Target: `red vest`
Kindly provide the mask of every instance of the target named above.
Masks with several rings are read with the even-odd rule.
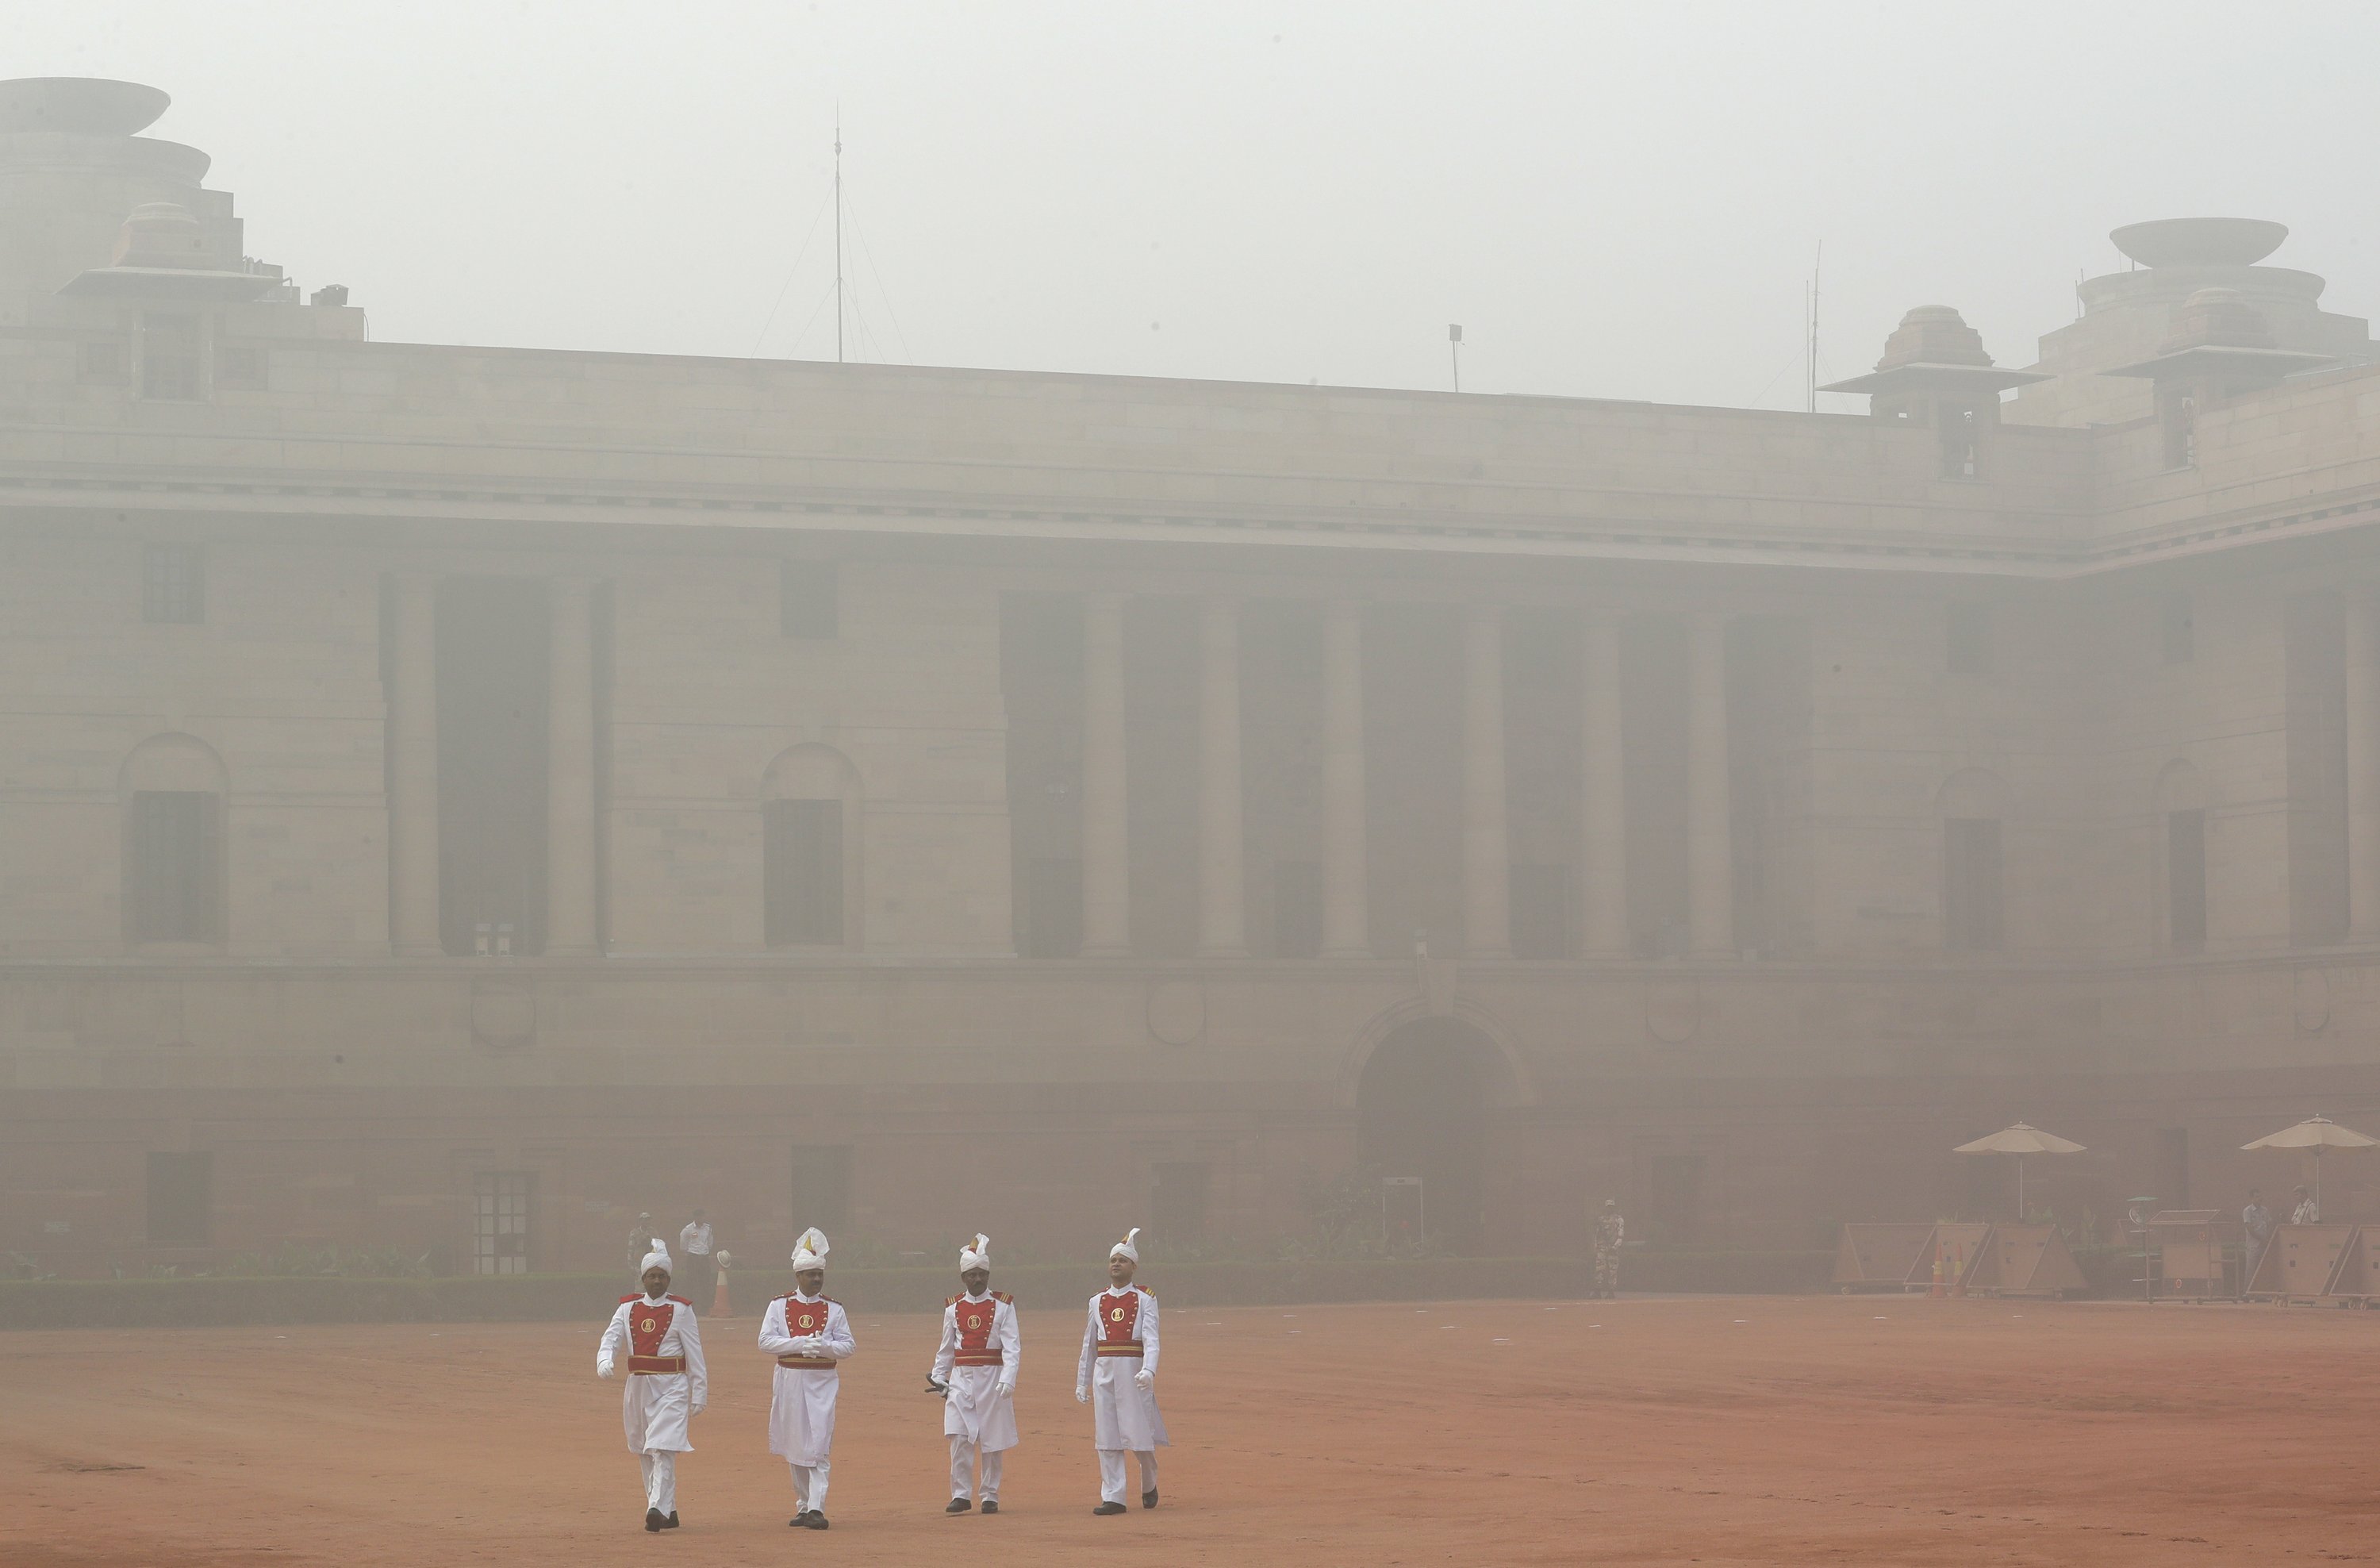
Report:
[[[998,1305],[1012,1298],[1000,1293],[990,1293],[985,1300],[976,1303],[962,1295],[950,1298],[959,1340],[953,1361],[956,1366],[1003,1366],[1002,1354],[990,1343],[996,1321]]]
[[[1102,1293],[1099,1298],[1100,1348],[1109,1354],[1138,1354],[1140,1347],[1137,1331],[1137,1323],[1140,1292],[1132,1288],[1120,1295]]]
[[[623,1303],[644,1304],[628,1315],[632,1355],[642,1356],[659,1356],[662,1341],[673,1322],[675,1304],[691,1306],[676,1296],[666,1296],[659,1304],[648,1304],[646,1297],[642,1294],[622,1297]]]
[[[810,1303],[801,1302],[794,1294],[778,1298],[783,1303],[789,1337],[798,1338],[822,1334],[826,1331],[832,1302],[824,1297]],[[810,1356],[787,1354],[778,1356],[779,1366],[796,1370],[835,1370],[838,1365],[831,1356]]]

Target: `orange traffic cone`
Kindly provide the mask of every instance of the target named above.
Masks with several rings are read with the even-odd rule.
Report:
[[[1945,1295],[1943,1260],[1942,1250],[1937,1243],[1933,1261],[1931,1286],[1928,1293],[1929,1298],[1940,1298]]]
[[[1966,1293],[1963,1281],[1966,1270],[1966,1259],[1964,1245],[1961,1244],[1956,1253],[1949,1295],[1955,1298],[1962,1298]]]
[[[729,1264],[727,1255],[722,1252],[717,1258],[717,1282],[710,1315],[715,1319],[732,1318],[734,1314],[729,1290]]]

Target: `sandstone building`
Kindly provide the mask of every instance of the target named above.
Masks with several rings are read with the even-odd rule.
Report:
[[[1827,1221],[1989,1208],[2003,1173],[1945,1151],[2021,1116],[2094,1149],[2034,1189],[2104,1215],[2132,1192],[2221,1204],[2295,1173],[2233,1146],[2312,1112],[2380,1124],[2380,351],[2308,273],[2264,265],[2278,225],[2197,219],[2119,231],[2139,267],[2094,281],[2031,371],[2000,369],[1951,310],[1913,310],[1883,351],[1864,418],[1573,400],[375,343],[361,307],[252,260],[201,152],[142,136],[165,96],[121,82],[0,83],[0,1246],[69,1273],[208,1260],[302,1242],[403,1246],[487,1271],[613,1266],[634,1214],[707,1205],[731,1243],[773,1257],[802,1223],[892,1253],[983,1229],[1054,1255],[1144,1223],[1160,1248],[1302,1234],[1317,1205],[1419,1176],[1422,1223],[1455,1246],[1509,1252],[1574,1244],[1588,1198],[1622,1195],[1640,1230],[1718,1246],[1805,1245]],[[2380,1208],[2380,1164],[2330,1162],[2331,1208]],[[1003,1173],[978,1197],[970,1148]]]

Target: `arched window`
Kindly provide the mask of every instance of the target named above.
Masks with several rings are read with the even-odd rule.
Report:
[[[2155,805],[2160,841],[2159,878],[2163,893],[2162,935],[2166,951],[2185,954],[2202,951],[2207,933],[2206,816],[2204,785],[2196,768],[2187,760],[2176,760],[2164,768],[2155,785]]]
[[[2006,813],[2006,789],[1998,776],[1985,770],[1969,769],[1953,775],[1943,786],[1938,798],[1943,823],[1944,860],[1942,917],[1945,949],[1953,952],[1998,952],[2003,947],[2003,823]]]
[[[119,786],[124,808],[122,908],[125,939],[128,944],[185,943],[220,944],[224,939],[225,881],[224,819],[226,774],[220,758],[208,745],[188,735],[154,735],[137,746],[124,763]]]
[[[856,772],[840,751],[810,743],[790,748],[771,763],[762,784],[764,939],[769,947],[860,946],[859,785]]]

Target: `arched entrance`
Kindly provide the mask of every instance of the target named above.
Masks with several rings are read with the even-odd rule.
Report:
[[[1406,1023],[1383,1039],[1365,1064],[1357,1088],[1359,1161],[1386,1178],[1420,1178],[1422,1226],[1427,1238],[1458,1252],[1473,1250],[1481,1234],[1487,1092],[1493,1047],[1479,1032],[1451,1018],[1431,1017]]]

